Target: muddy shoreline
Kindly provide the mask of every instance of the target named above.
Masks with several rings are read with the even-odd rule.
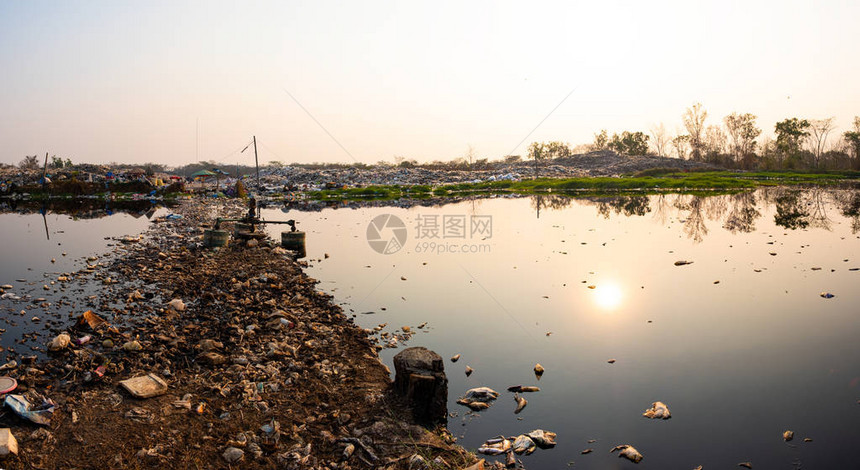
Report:
[[[45,397],[57,403],[49,425],[34,424],[5,407],[0,415],[0,427],[8,427],[19,443],[19,454],[4,457],[4,468],[432,468],[464,468],[476,462],[475,456],[456,445],[444,427],[430,431],[414,424],[404,404],[394,395],[388,369],[380,362],[373,341],[302,271],[302,266],[271,240],[252,246],[238,242],[213,251],[200,246],[200,224],[211,222],[213,216],[240,216],[244,210],[241,201],[190,199],[172,209],[182,218],[156,219],[139,240],[131,240],[94,270],[80,275],[80,282],[97,283],[101,291],[88,307],[103,322],[80,320],[86,308],[76,307],[62,329],[72,341],[49,354],[46,362],[23,360],[3,372],[19,382],[19,392],[35,404]],[[121,380],[152,374],[168,385],[165,393],[149,398],[136,398],[120,385]]]

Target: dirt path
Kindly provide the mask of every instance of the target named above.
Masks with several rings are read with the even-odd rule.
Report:
[[[242,212],[237,203],[191,201],[175,209],[182,219],[160,221],[97,277],[105,286],[94,312],[109,323],[98,326],[69,324],[70,338],[93,337],[87,344],[69,346],[53,354],[47,364],[22,365],[9,374],[17,377],[27,395],[37,392],[58,403],[49,426],[40,426],[23,420],[6,407],[0,418],[0,425],[10,428],[20,443],[19,456],[10,456],[0,463],[6,468],[408,468],[416,453],[428,462],[440,458],[433,468],[462,468],[475,461],[473,456],[452,445],[444,430],[433,433],[409,423],[408,414],[392,394],[388,373],[364,331],[355,325],[280,247],[233,245],[217,250],[200,249],[198,224],[211,218],[214,203],[221,214]],[[151,398],[136,399],[118,385],[121,380],[152,373],[169,384],[165,394]],[[181,299],[185,308],[169,308],[171,299]],[[355,449],[347,461],[343,452],[351,442]]]

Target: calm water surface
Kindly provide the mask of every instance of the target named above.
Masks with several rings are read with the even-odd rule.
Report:
[[[512,436],[538,428],[558,432],[558,447],[521,457],[527,468],[615,468],[632,468],[636,465],[608,453],[615,444],[631,444],[645,455],[640,468],[735,468],[739,462],[751,461],[756,468],[860,468],[852,449],[860,440],[860,316],[860,221],[860,195],[854,192],[776,190],[707,197],[672,195],[576,200],[564,197],[494,198],[433,207],[380,207],[307,212],[266,209],[263,217],[275,219],[295,218],[308,234],[309,273],[368,329],[385,322],[387,331],[428,322],[407,344],[427,347],[444,356],[449,383],[449,428],[464,446],[474,449],[493,435]],[[389,255],[376,252],[368,242],[368,223],[386,213],[403,220],[407,234],[402,249]],[[454,401],[469,388],[485,385],[503,393],[490,409],[473,415]],[[505,388],[516,384],[539,385],[542,391],[525,395],[529,405],[517,416],[513,396]],[[664,422],[642,418],[642,412],[657,400],[667,403],[674,417]],[[492,233],[470,234],[470,222],[492,219]],[[387,365],[402,346],[380,352]],[[451,237],[459,234],[455,220],[465,220],[465,238]],[[784,430],[793,430],[796,438],[788,444],[781,439]],[[537,362],[547,371],[538,381],[532,371]],[[399,232],[390,229],[381,236],[396,239]],[[463,372],[467,364],[476,370],[469,378]],[[460,361],[452,364],[447,358],[460,353]],[[826,291],[836,296],[828,300],[819,295]],[[694,263],[675,267],[680,259]],[[269,228],[278,237],[282,227]],[[432,232],[434,218],[440,232]]]
[[[98,207],[80,208],[71,214],[55,212],[48,207],[41,212],[28,209],[19,209],[15,212],[0,213],[0,240],[4,240],[0,259],[0,284],[12,285],[4,298],[0,298],[0,328],[6,329],[0,336],[0,345],[6,350],[3,361],[16,358],[14,353],[27,355],[43,351],[52,334],[51,330],[61,330],[69,325],[71,316],[78,315],[88,308],[89,296],[98,294],[100,283],[89,286],[76,283],[61,284],[55,280],[64,273],[72,273],[86,267],[88,257],[101,256],[111,251],[111,246],[120,243],[113,239],[129,235],[135,236],[146,229],[152,217],[165,213],[166,209],[157,209],[147,203],[136,204],[134,208],[117,209],[103,204]],[[20,342],[22,335],[32,333],[40,336]],[[5,205],[1,209],[9,211],[9,207]]]

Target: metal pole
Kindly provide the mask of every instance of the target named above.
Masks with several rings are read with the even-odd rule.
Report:
[[[259,165],[257,151],[256,139],[254,135],[253,137],[254,148],[255,154],[256,174],[257,184],[257,190],[260,191],[259,169]]]

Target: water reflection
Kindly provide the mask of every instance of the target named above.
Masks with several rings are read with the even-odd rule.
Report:
[[[615,310],[622,305],[623,297],[623,293],[620,287],[614,281],[606,281],[593,289],[593,294],[594,303],[603,310],[610,311]]]

